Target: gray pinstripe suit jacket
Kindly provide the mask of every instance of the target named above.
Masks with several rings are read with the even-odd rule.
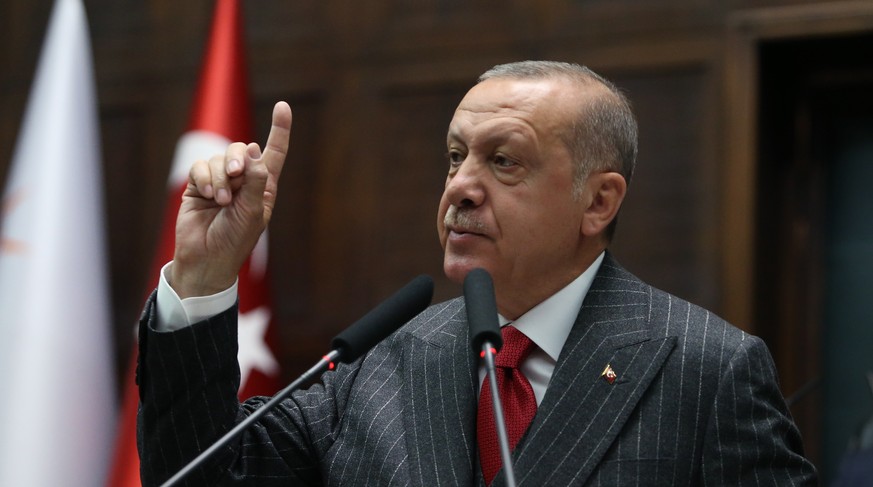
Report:
[[[762,341],[737,329],[706,311],[647,285],[620,267],[608,253],[581,309],[531,427],[514,452],[518,485],[810,485],[815,483],[815,468],[803,457],[800,437],[779,392],[774,364]],[[254,485],[482,485],[476,457],[475,424],[477,397],[476,364],[470,348],[462,298],[431,306],[356,363],[326,373],[321,384],[296,394],[245,434],[240,442],[190,477],[189,485],[248,483]],[[154,300],[150,298],[141,324],[139,444],[144,485],[153,485],[167,478],[265,400],[257,397],[241,405],[237,402],[236,309],[174,333],[156,333],[149,324],[154,315]],[[599,377],[609,363],[619,376],[612,385]],[[502,485],[501,474],[493,485]]]

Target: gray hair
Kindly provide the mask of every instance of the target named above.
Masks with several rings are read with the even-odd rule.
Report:
[[[569,63],[549,61],[523,61],[494,66],[479,77],[478,83],[495,78],[528,79],[543,79],[561,77],[578,82],[581,86],[599,85],[606,90],[598,90],[586,99],[577,116],[564,133],[560,134],[574,161],[574,196],[578,197],[581,193],[588,175],[597,171],[613,171],[621,174],[629,185],[633,174],[638,150],[638,128],[629,100],[615,85],[585,66]],[[607,231],[607,238],[611,239],[616,222],[612,221]]]

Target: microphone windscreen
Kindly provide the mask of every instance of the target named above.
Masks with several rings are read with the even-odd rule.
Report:
[[[502,346],[502,337],[499,326],[496,302],[492,278],[488,272],[480,267],[470,271],[464,279],[464,293],[471,343],[474,353],[478,354],[484,342],[488,341],[496,350],[500,350]]]
[[[378,343],[421,312],[430,304],[433,294],[433,279],[426,275],[421,275],[414,279],[334,338],[331,343],[331,348],[340,351],[339,361],[348,363],[353,361],[368,351]]]

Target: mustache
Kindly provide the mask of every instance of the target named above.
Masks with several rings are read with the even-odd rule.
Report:
[[[472,210],[459,209],[459,208],[451,205],[448,209],[444,218],[444,225],[448,227],[460,229],[477,233],[484,233],[486,226],[483,222],[472,215]]]

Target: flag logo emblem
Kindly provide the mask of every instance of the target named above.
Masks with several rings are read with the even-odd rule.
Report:
[[[610,364],[607,364],[602,373],[601,372],[601,377],[610,385],[614,383],[617,377],[616,373],[613,369]]]

